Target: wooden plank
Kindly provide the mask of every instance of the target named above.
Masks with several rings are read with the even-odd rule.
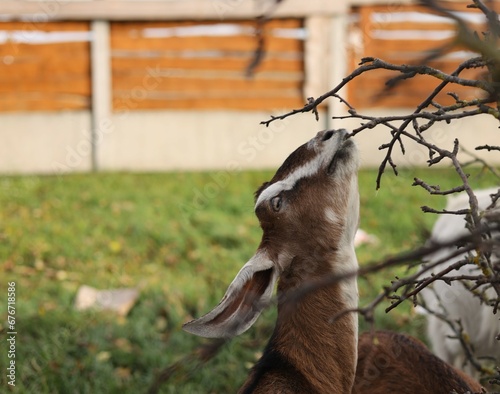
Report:
[[[72,58],[83,55],[88,52],[89,46],[89,42],[75,42],[73,43],[59,43],[38,45],[15,43],[8,43],[0,46],[0,56],[22,56],[34,58],[42,57],[43,58],[52,59],[57,52],[57,57],[63,57]]]
[[[235,58],[228,57],[195,59],[175,57],[157,57],[153,58],[135,57],[118,57],[114,56],[112,59],[112,72],[117,75],[120,74],[134,73],[138,71],[142,73],[149,67],[156,69],[172,69],[195,70],[217,70],[236,71],[244,73],[248,65],[253,58],[252,54],[249,53],[245,58]],[[269,71],[300,72],[304,69],[301,59],[296,59],[292,60],[269,57],[267,53],[263,61],[258,67],[257,71]]]
[[[0,63],[0,81],[6,80],[23,79],[31,79],[50,78],[50,75],[84,75],[89,73],[89,67],[88,57],[81,56],[69,59],[55,57],[50,61],[41,62],[36,58],[25,56],[17,56],[12,59],[12,63],[4,64]],[[36,62],[32,60],[38,60]]]
[[[133,101],[114,97],[113,104],[115,111],[135,109],[184,109],[188,108],[205,109],[212,109],[216,108],[246,110],[259,110],[276,108],[285,109],[301,108],[305,104],[299,97],[289,97],[277,96],[275,97],[263,97],[241,98],[234,99],[230,97],[216,98],[206,98],[202,97],[192,98],[180,98],[169,100],[139,100]]]
[[[154,81],[155,90],[173,90],[198,92],[202,97],[206,90],[214,89],[219,90],[225,90],[234,92],[238,91],[255,90],[283,89],[294,88],[300,89],[302,82],[301,80],[266,80],[254,79],[250,80],[240,79],[213,79],[189,78],[163,77]],[[113,78],[113,90],[130,90],[144,85],[144,77],[128,76],[124,78],[117,77]]]
[[[387,40],[375,38],[372,38],[364,51],[366,56],[375,56],[383,59],[385,53],[402,51],[406,52],[419,53],[441,47],[451,42],[451,39],[435,40]]]
[[[143,69],[135,69],[128,72],[116,73],[113,78],[114,81],[122,80],[126,85],[128,80],[130,85],[140,83],[147,85],[157,84],[159,80],[164,81],[178,79],[184,81],[191,80],[198,81],[213,81],[227,81],[230,83],[233,81],[242,81],[255,82],[260,81],[264,83],[275,81],[303,82],[303,72],[267,71],[258,70],[251,76],[247,76],[244,69],[234,71],[200,70],[170,69],[158,69],[147,72]]]
[[[422,20],[421,22],[413,21],[390,21],[390,15],[388,12],[387,17],[387,21],[381,22],[373,22],[373,29],[384,31],[406,31],[411,30],[428,32],[429,31],[456,31],[455,23],[443,23],[431,22]]]
[[[135,50],[147,48],[152,51],[157,50],[165,50],[174,51],[187,50],[192,51],[207,50],[228,51],[243,52],[256,50],[258,41],[254,36],[239,36],[217,37],[200,36],[192,37],[176,37],[154,38],[135,37],[127,35],[117,35],[115,34],[111,36],[111,47],[113,51],[118,49],[125,50],[135,49]],[[272,37],[265,41],[266,50],[280,52],[298,52],[302,51],[303,43],[298,40]]]
[[[24,78],[17,77],[13,79],[4,76],[0,80],[0,92],[7,92],[11,89],[15,91],[46,92],[74,92],[80,94],[91,94],[87,77],[79,75],[64,75],[51,78]]]
[[[0,93],[19,92],[39,92],[40,94],[61,93],[69,93],[90,96],[90,83],[88,78],[82,76],[78,79],[74,77],[64,78],[43,79],[25,80],[19,79],[11,81],[6,79],[0,85]]]
[[[65,78],[88,78],[89,70],[89,66],[88,57],[75,57],[77,58],[60,59],[54,58],[53,61],[43,61],[43,59],[35,59],[38,61],[28,61],[32,59],[24,59],[14,58],[13,62],[5,64],[0,63],[0,80],[7,81],[5,82],[22,80],[31,81],[44,79],[47,80],[59,80]]]

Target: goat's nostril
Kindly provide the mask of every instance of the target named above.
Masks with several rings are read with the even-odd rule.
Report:
[[[333,131],[330,130],[326,132],[325,133],[322,138],[322,141],[325,141],[329,139],[333,136]]]

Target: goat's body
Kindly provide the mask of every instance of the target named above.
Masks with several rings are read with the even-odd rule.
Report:
[[[434,290],[440,295],[447,294],[440,299],[446,299],[445,312],[437,307],[437,311],[443,313],[452,323],[460,320],[464,333],[467,337],[477,359],[500,361],[500,346],[496,337],[500,332],[500,324],[498,316],[492,313],[491,308],[481,303],[479,299],[468,293],[466,289],[455,284],[449,286],[441,283],[434,286]],[[463,348],[456,334],[446,322],[433,315],[427,315],[427,335],[435,354],[455,367],[461,369],[470,374],[478,376],[478,372],[468,361]],[[455,271],[454,275],[467,275],[471,273],[464,266],[462,270]],[[491,287],[486,292],[486,297],[493,299],[497,295]],[[456,301],[448,302],[452,296]]]
[[[497,315],[492,314],[492,308],[482,303],[479,298],[474,296],[460,283],[454,282],[450,285],[441,281],[436,281],[433,285],[420,291],[427,308],[445,316],[452,322],[460,320],[464,332],[468,337],[476,358],[493,357],[500,363],[500,345],[495,338],[500,331],[500,322]],[[427,315],[428,322],[427,333],[434,353],[443,360],[471,374],[477,373],[467,360],[463,348],[449,324],[434,315]],[[432,231],[431,240],[438,242],[449,242],[468,233],[463,216],[449,215],[443,215],[438,219]],[[449,199],[446,209],[452,211],[468,208],[468,195],[462,195]],[[483,211],[491,202],[490,194],[497,192],[496,188],[476,192],[479,208]],[[475,275],[479,273],[479,268],[474,265],[466,265],[450,273],[454,275]],[[431,264],[444,258],[456,249],[452,247],[437,252],[430,257],[427,263]],[[428,274],[437,273],[444,267],[464,259],[465,253],[452,258],[432,269]],[[497,295],[492,287],[485,291],[486,298],[494,299]]]
[[[426,348],[424,344],[414,338],[398,333],[383,331],[378,331],[373,334],[365,333],[359,337],[358,352],[358,361],[355,384],[353,390],[353,394],[385,394],[389,393],[406,394],[449,394],[453,392],[458,394],[481,393],[481,385],[460,371],[445,363]]]

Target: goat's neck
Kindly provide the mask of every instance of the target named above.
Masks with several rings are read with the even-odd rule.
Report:
[[[350,393],[356,371],[358,330],[356,314],[352,313],[345,314],[332,321],[335,316],[339,316],[343,311],[357,306],[357,295],[356,277],[325,287],[319,288],[311,291],[294,305],[287,305],[286,295],[300,290],[286,289],[286,283],[279,284],[278,295],[284,298],[282,303],[278,304],[278,317],[276,325],[276,346],[308,379],[313,387],[324,393]],[[320,272],[314,273],[307,283],[314,283],[314,278],[323,278],[332,272],[341,273],[337,270],[329,269],[327,273]],[[355,255],[342,257],[355,260],[351,262],[341,261],[342,267],[351,266],[353,271],[358,267]],[[336,260],[331,266],[336,267]]]
[[[303,261],[294,261],[290,272],[282,276],[282,280],[278,286],[278,316],[275,331],[270,345],[292,364],[299,373],[306,378],[315,391],[323,393],[350,393],[354,379],[357,359],[357,317],[354,313],[340,314],[348,309],[357,307],[358,294],[355,276],[324,287],[320,287],[309,292],[297,301],[294,296],[304,284],[310,285],[316,280],[325,279],[330,273],[339,274],[356,271],[357,261],[353,250],[346,253],[336,252],[329,262],[314,261],[312,267]],[[293,273],[293,264],[297,267],[309,267],[309,275],[303,273],[304,268]],[[294,274],[300,277],[297,287],[293,280]]]

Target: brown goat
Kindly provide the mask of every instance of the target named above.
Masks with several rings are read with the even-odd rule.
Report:
[[[411,374],[399,376],[399,387],[393,391],[381,391],[386,383],[381,378],[373,382],[378,391],[364,381],[355,382],[357,361],[358,323],[356,314],[340,312],[357,307],[358,297],[356,278],[352,275],[341,281],[317,288],[296,298],[298,289],[332,275],[354,274],[358,268],[353,242],[359,219],[359,199],[357,182],[358,156],[356,146],[344,130],[322,132],[292,153],[278,170],[270,182],[264,184],[256,193],[255,211],[263,231],[262,240],[254,256],[244,265],[230,285],[220,303],[208,314],[184,325],[186,331],[205,337],[230,337],[244,332],[255,322],[262,310],[270,301],[277,281],[278,316],[275,329],[261,357],[238,393],[243,394],[275,393],[340,394],[350,393],[354,385],[358,393],[422,393],[422,391],[402,391],[420,377],[418,362],[394,371]],[[418,341],[401,341],[383,346],[389,353],[392,346],[401,346],[403,355],[418,349],[419,354],[431,355],[425,347],[417,347]],[[360,352],[363,356],[358,375],[365,379],[362,366],[370,366],[375,356],[370,357],[373,346],[367,347],[361,342]],[[460,378],[454,375],[449,385],[461,394],[470,389]],[[393,379],[393,375],[384,371],[383,377]],[[386,334],[381,334],[380,343],[385,343]]]

